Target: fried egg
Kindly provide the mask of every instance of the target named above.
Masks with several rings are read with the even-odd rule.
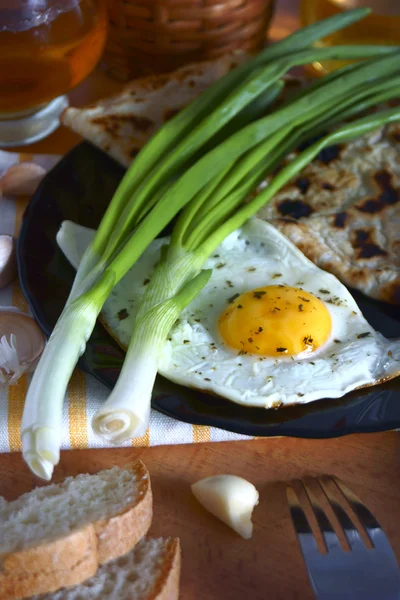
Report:
[[[209,283],[184,311],[173,327],[164,346],[158,370],[165,377],[177,383],[219,395],[243,405],[269,408],[308,402],[323,398],[337,398],[359,387],[370,386],[400,374],[400,341],[386,339],[369,325],[346,287],[334,276],[320,269],[303,255],[288,239],[270,224],[255,217],[227,237],[203,266],[213,270]],[[108,329],[124,348],[128,346],[136,311],[160,255],[161,248],[170,238],[159,238],[153,242],[125,277],[114,289],[103,309],[103,319]],[[66,255],[76,256],[78,247],[83,248],[90,240],[92,233],[80,227],[80,237],[87,236],[86,243],[65,243],[74,236],[59,236],[59,242]]]

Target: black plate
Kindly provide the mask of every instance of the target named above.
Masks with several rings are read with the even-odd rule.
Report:
[[[57,247],[55,237],[62,220],[69,219],[88,227],[97,227],[106,206],[123,174],[122,168],[103,153],[86,142],[75,148],[47,175],[34,196],[25,214],[18,243],[18,259],[21,284],[32,311],[45,333],[49,335],[62,309],[73,281],[74,271]],[[228,430],[249,435],[262,436],[288,435],[303,437],[333,437],[351,433],[386,430],[400,427],[400,378],[374,388],[359,390],[340,399],[322,400],[305,405],[274,410],[242,407],[220,398],[179,386],[158,377],[152,407],[170,416],[185,422],[215,426]],[[80,367],[97,378],[110,388],[115,384],[124,356],[121,349],[98,323],[80,361]],[[373,327],[388,337],[400,337],[399,309],[369,299],[356,292],[352,292],[364,314]]]

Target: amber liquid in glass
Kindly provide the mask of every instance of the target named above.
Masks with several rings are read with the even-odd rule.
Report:
[[[105,0],[71,0],[48,2],[33,0],[24,3],[26,8],[20,9],[23,3],[12,0],[0,0],[0,118],[6,119],[15,116],[33,112],[53,99],[67,92],[85,78],[98,62],[105,42],[107,24]]]
[[[353,8],[368,7],[372,9],[372,14],[351,26],[344,29],[324,39],[319,45],[328,46],[339,44],[374,44],[395,45],[400,44],[400,0],[302,0],[301,10],[303,26]],[[336,61],[327,61],[322,63],[314,63],[314,67],[321,73],[325,73],[343,64]]]

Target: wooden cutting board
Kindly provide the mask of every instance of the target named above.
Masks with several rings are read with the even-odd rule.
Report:
[[[313,595],[286,504],[284,481],[327,473],[337,475],[356,493],[375,515],[387,534],[399,561],[400,557],[400,432],[375,433],[328,440],[307,440],[288,438],[261,439],[247,442],[200,444],[184,446],[73,451],[63,452],[60,463],[55,472],[56,482],[66,476],[124,464],[137,456],[144,461],[150,471],[154,495],[154,518],[151,534],[158,536],[179,536],[182,544],[183,564],[180,597],[184,600],[262,600],[267,598],[273,600],[312,599]],[[255,484],[260,493],[260,502],[254,512],[254,534],[252,540],[244,540],[204,510],[191,494],[190,485],[200,478],[219,473],[231,473],[245,477]],[[0,456],[0,494],[11,500],[39,483],[30,473],[18,453]]]

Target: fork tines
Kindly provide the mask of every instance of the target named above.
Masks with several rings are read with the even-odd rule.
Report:
[[[311,580],[318,598],[340,598],[388,600],[400,599],[400,573],[395,555],[385,534],[373,515],[344,483],[334,476],[324,476],[303,480],[295,480],[286,486],[287,498],[292,519]]]
[[[297,480],[293,481],[291,485],[287,485],[287,496],[293,519],[299,524],[302,519],[302,527],[309,533],[313,533],[319,549],[324,553],[328,552],[331,547],[340,545],[345,551],[349,551],[354,544],[363,542],[370,549],[373,545],[373,530],[381,527],[373,515],[347,487],[336,477],[323,476],[315,479]],[[296,530],[299,531],[295,521]]]

